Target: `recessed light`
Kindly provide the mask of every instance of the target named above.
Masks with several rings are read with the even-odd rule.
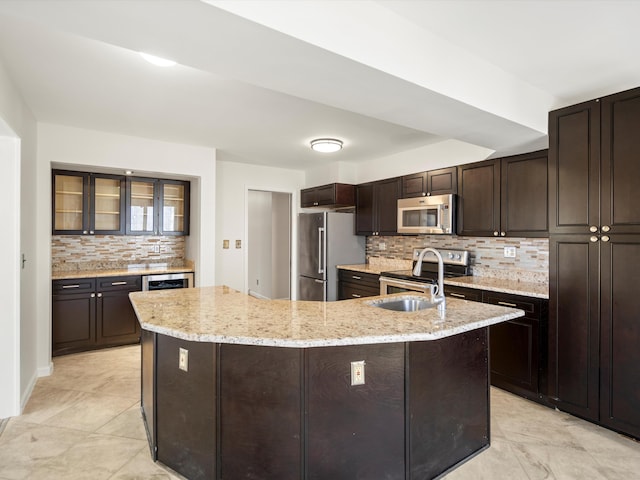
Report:
[[[176,62],[174,61],[151,55],[143,52],[138,53],[148,62],[154,65],[162,67],[168,67],[176,65]]]
[[[331,153],[336,152],[342,149],[343,143],[341,140],[330,138],[321,138],[310,141],[311,147],[314,151],[325,153]]]

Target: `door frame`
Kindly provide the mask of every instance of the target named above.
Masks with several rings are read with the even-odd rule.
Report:
[[[0,290],[0,302],[3,306],[4,313],[0,319],[0,377],[0,385],[3,385],[3,392],[0,396],[0,419],[19,415],[21,411],[21,394],[20,379],[21,363],[20,332],[21,328],[20,313],[20,231],[21,221],[20,217],[21,183],[21,146],[20,139],[0,117],[0,158],[2,162],[5,180],[5,185],[0,194],[3,204],[9,206],[5,211],[4,225],[8,233],[1,241],[0,266],[3,272],[3,278]]]
[[[297,236],[297,216],[294,212],[294,202],[297,200],[295,191],[284,189],[280,189],[269,187],[245,186],[244,213],[244,233],[245,245],[243,255],[243,292],[248,294],[248,286],[249,266],[248,268],[250,243],[249,240],[249,227],[248,223],[249,217],[249,195],[250,191],[259,191],[271,193],[281,193],[290,195],[290,207],[289,238],[290,242],[289,255],[289,264],[290,278],[289,285],[290,299],[295,299],[297,294],[296,284],[293,280],[297,270],[297,266],[295,261],[297,253],[297,246],[294,240]]]

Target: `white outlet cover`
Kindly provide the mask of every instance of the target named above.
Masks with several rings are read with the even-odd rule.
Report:
[[[507,258],[516,258],[516,247],[504,247],[504,257]]]
[[[355,361],[351,362],[351,385],[365,385],[365,360],[360,361]]]
[[[188,370],[188,350],[183,348],[179,348],[179,369],[184,371],[187,372]]]

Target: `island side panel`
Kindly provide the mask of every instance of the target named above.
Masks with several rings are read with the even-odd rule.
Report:
[[[303,391],[302,369],[303,355],[302,349],[223,344],[220,347],[220,449],[221,479],[263,479],[298,480],[303,477],[302,441]]]
[[[164,335],[157,335],[156,348],[157,369],[156,376],[157,459],[190,480],[211,479],[215,478],[216,466],[216,390],[215,386],[216,346],[211,343],[191,342]],[[188,350],[188,371],[184,371],[179,368],[179,348]]]
[[[487,327],[434,341],[414,342],[408,344],[408,378],[409,457],[410,479],[420,480],[435,478],[489,446],[489,392]]]
[[[155,402],[156,397],[155,390],[156,385],[155,370],[156,359],[155,358],[155,350],[156,334],[146,330],[141,330],[141,410],[153,461],[157,460]]]
[[[307,474],[306,478],[310,480],[378,480],[382,479],[405,480],[404,360],[405,354],[404,343],[386,344],[313,348],[307,349],[307,384],[306,388],[307,414],[306,442]],[[351,362],[365,360],[364,385],[351,385]]]

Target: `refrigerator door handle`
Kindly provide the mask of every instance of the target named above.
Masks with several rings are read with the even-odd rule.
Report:
[[[324,245],[325,239],[324,235],[325,229],[324,227],[318,227],[318,274],[324,274],[325,270],[325,266]]]

